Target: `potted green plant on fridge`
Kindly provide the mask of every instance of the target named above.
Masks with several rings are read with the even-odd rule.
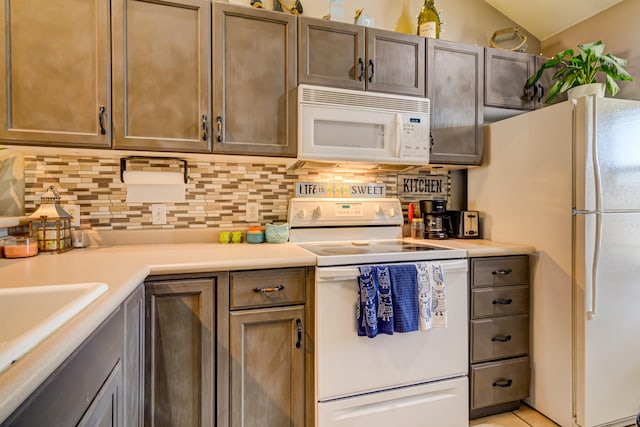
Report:
[[[545,102],[549,103],[560,93],[568,91],[569,98],[574,98],[589,92],[604,95],[604,87],[612,98],[618,93],[620,89],[616,81],[632,81],[632,77],[625,69],[627,61],[608,53],[604,54],[605,44],[600,40],[589,43],[579,44],[577,53],[572,49],[567,49],[548,59],[527,81],[526,86],[531,88],[542,76],[544,71],[551,68],[557,70],[552,78],[554,82],[550,89]],[[597,77],[601,72],[605,77],[605,84],[597,82]],[[586,87],[585,85],[596,85]]]

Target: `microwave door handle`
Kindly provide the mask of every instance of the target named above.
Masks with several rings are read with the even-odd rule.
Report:
[[[400,113],[396,113],[396,117],[395,119],[396,123],[395,142],[395,157],[399,159],[400,157],[401,148],[402,140],[402,117]]]

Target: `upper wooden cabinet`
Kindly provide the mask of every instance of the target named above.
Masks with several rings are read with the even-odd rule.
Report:
[[[525,88],[526,81],[536,70],[535,55],[492,48],[485,48],[485,106],[527,110],[533,110],[535,105],[534,88]]]
[[[431,127],[432,145],[429,163],[463,164],[478,165],[482,162],[483,143],[484,50],[482,47],[468,45],[433,39],[427,39],[427,96],[431,102]]]
[[[549,105],[545,101],[553,84],[553,76],[557,70],[557,68],[549,68],[544,71],[541,78],[536,84],[534,90],[534,100],[536,109],[551,105],[564,101],[568,99],[566,92],[556,95],[556,96]],[[535,56],[535,72],[545,63],[548,58],[540,56]]]
[[[313,84],[416,96],[425,96],[425,38],[389,31],[345,23],[333,22],[315,18],[298,17],[299,34],[298,41],[298,76],[300,83]]]
[[[119,0],[112,2],[113,24],[112,28],[113,46],[113,98],[114,148],[190,152],[210,152],[211,37],[210,4],[209,0],[171,0],[159,2],[152,0]]]
[[[3,78],[0,88],[0,139],[14,143],[95,147],[109,147],[111,139],[110,124],[110,71],[109,12],[110,2],[106,0],[7,0],[0,3],[0,72]]]
[[[295,157],[297,151],[296,116],[296,19],[295,15],[221,3],[214,3],[213,21],[214,33],[214,78],[213,88],[214,152],[222,153],[285,156]]]

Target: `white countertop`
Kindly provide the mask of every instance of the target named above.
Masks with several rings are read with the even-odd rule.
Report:
[[[535,253],[535,248],[531,246],[526,246],[517,244],[498,242],[480,239],[445,239],[441,240],[429,239],[409,239],[404,240],[426,243],[437,246],[441,246],[456,249],[466,250],[468,258],[495,256],[524,255],[530,255]]]
[[[271,244],[166,243],[146,245],[126,245],[77,249],[61,254],[43,254],[32,258],[12,259],[0,259],[0,288],[92,282],[103,282],[109,285],[109,290],[75,317],[52,334],[0,375],[0,422],[10,415],[125,299],[149,274],[173,274],[306,266],[313,266],[316,262],[315,256],[291,243]],[[533,247],[479,240],[415,240],[418,242],[465,250],[469,257],[513,255],[535,253]]]
[[[42,254],[31,258],[11,259],[0,259],[0,288],[92,282],[103,282],[109,285],[109,290],[5,371],[0,374],[0,422],[10,415],[128,296],[149,274],[172,274],[305,266],[316,265],[315,256],[291,243],[277,244],[224,244],[187,243],[181,244],[133,245],[79,249],[60,254]]]

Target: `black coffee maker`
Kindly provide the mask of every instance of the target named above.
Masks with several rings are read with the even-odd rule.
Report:
[[[420,206],[425,225],[425,238],[432,239],[447,239],[448,235],[447,228],[447,221],[446,210],[447,200],[424,200],[420,202]]]

